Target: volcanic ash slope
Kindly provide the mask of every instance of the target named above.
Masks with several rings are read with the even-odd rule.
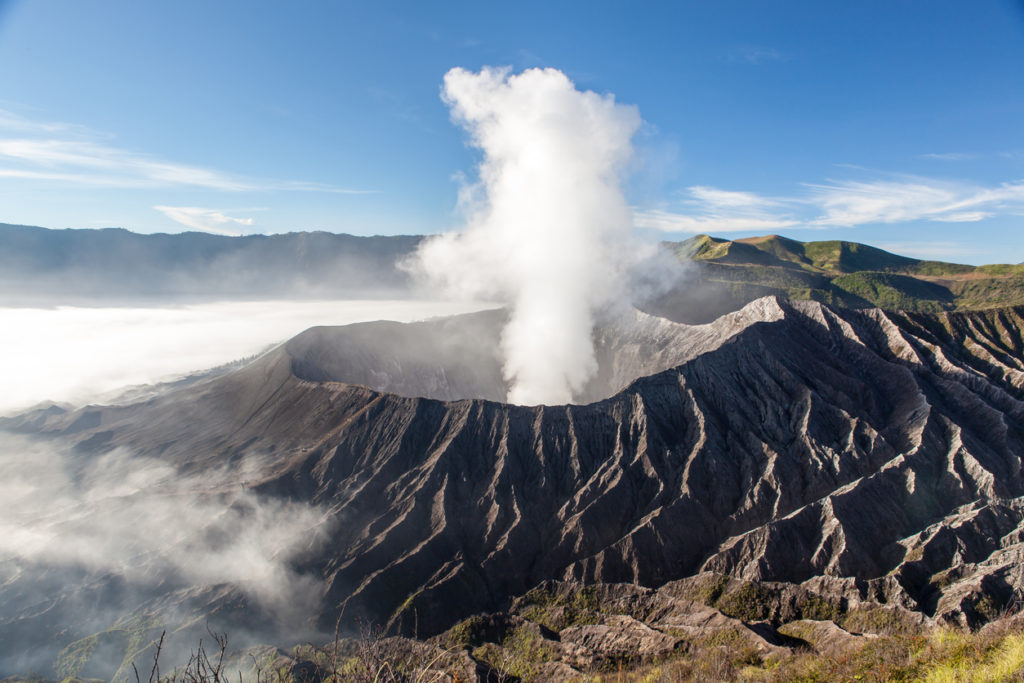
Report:
[[[475,612],[498,610],[541,581],[634,582],[653,587],[706,570],[750,580],[796,583],[833,598],[889,602],[934,615],[976,621],[978,600],[1000,605],[1024,596],[1024,478],[1021,474],[1024,415],[1024,308],[934,315],[845,310],[814,303],[764,298],[705,326],[686,326],[643,315],[597,333],[600,373],[580,400],[611,396],[586,405],[526,407],[500,403],[504,388],[495,349],[501,312],[403,326],[379,324],[310,330],[241,370],[137,404],[22,416],[5,426],[74,439],[80,452],[98,453],[118,446],[164,460],[187,472],[245,462],[245,485],[261,494],[314,503],[332,511],[334,533],[308,565],[323,581],[319,622],[332,627],[342,609],[346,624],[364,618],[428,636]]]

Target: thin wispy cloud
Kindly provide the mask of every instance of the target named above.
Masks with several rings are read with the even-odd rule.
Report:
[[[830,227],[852,227],[865,224],[880,223],[888,224],[922,220],[945,222],[975,222],[1024,204],[1024,183],[1007,183],[994,187],[984,187],[971,184],[922,178],[914,178],[902,181],[842,182],[809,186],[812,192],[811,203],[822,209],[822,214],[811,222],[815,225]]]
[[[635,211],[634,220],[636,226],[670,232],[709,232],[760,231],[794,227],[807,228],[853,227],[871,224],[892,224],[919,221],[965,223],[981,221],[991,217],[1024,211],[1024,180],[992,186],[908,176],[902,176],[895,180],[839,181],[803,185],[801,192],[788,197],[768,197],[749,192],[739,192],[701,186],[690,187],[678,210],[658,208]]]
[[[920,158],[932,160],[945,161],[968,161],[975,160],[981,157],[981,155],[971,153],[955,152],[948,152],[944,153],[928,153],[919,155]]]
[[[755,211],[759,211],[769,207],[777,207],[786,203],[777,199],[769,198],[751,192],[729,191],[707,186],[694,186],[689,188],[689,193],[693,198],[690,202],[712,208],[721,209],[733,209]]]
[[[687,198],[681,203],[691,208],[686,212],[674,212],[658,209],[641,211],[634,213],[634,223],[637,227],[670,232],[714,233],[753,230],[769,231],[796,226],[800,222],[786,212],[786,201],[747,192],[729,191],[707,186],[694,186],[686,189]]]
[[[221,210],[196,207],[178,207],[157,205],[152,207],[174,221],[191,228],[201,231],[232,236],[242,234],[239,230],[231,226],[251,226],[255,223],[253,218],[243,218],[228,216]]]
[[[33,121],[0,109],[0,177],[91,187],[132,189],[137,188],[184,187],[234,192],[283,190],[365,194],[373,190],[343,188],[325,184],[300,181],[261,180],[194,165],[161,159],[153,155],[117,147],[108,142],[109,137],[72,124]]]
[[[57,181],[89,186],[116,187],[158,187],[181,186],[230,191],[249,191],[261,188],[258,184],[204,168],[160,160],[152,157],[89,141],[54,139],[9,139],[0,139],[0,160],[20,162],[19,166],[0,168],[0,172],[4,177]]]
[[[918,155],[918,158],[936,161],[953,162],[979,161],[993,158],[1004,159],[1015,159],[1021,156],[1020,152],[1003,150],[994,152],[951,152],[927,153]]]
[[[785,55],[777,49],[763,46],[739,46],[729,52],[728,59],[731,62],[758,65],[770,62],[777,62],[785,60]]]
[[[42,122],[25,118],[5,109],[0,108],[0,130],[35,134],[70,133],[99,137],[99,134],[83,126],[61,122]]]
[[[737,216],[693,216],[658,210],[637,212],[634,222],[635,227],[659,230],[665,232],[712,233],[747,231],[770,231],[799,225],[797,221],[766,219]]]

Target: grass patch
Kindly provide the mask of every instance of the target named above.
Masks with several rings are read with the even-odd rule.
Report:
[[[839,625],[846,630],[855,633],[869,633],[890,636],[909,636],[918,635],[922,630],[919,624],[911,617],[896,609],[876,606],[850,610],[843,616]]]
[[[949,683],[966,681],[979,682],[993,682],[1019,680],[1024,674],[1024,634],[1019,633],[1005,637],[1000,643],[984,653],[972,652],[969,647],[961,647],[957,653],[948,660],[933,666],[928,669],[923,679],[929,683]]]
[[[586,587],[563,594],[544,587],[537,587],[528,592],[519,603],[517,613],[526,619],[542,625],[556,632],[568,627],[600,623],[604,611],[601,605],[599,594],[594,588]]]
[[[751,583],[745,583],[736,590],[725,592],[713,605],[725,615],[745,621],[759,621],[768,619],[772,614],[776,601],[773,592],[757,584]]]
[[[873,272],[857,272],[835,278],[831,284],[878,307],[893,310],[908,310],[926,312],[938,312],[952,306],[954,297],[952,292],[944,286],[905,275]]]

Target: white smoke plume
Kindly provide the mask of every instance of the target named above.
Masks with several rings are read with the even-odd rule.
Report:
[[[477,73],[455,67],[444,78],[443,96],[455,120],[468,131],[471,144],[483,151],[478,183],[462,193],[468,217],[461,233],[449,233],[425,242],[412,267],[452,293],[506,302],[511,314],[502,339],[505,377],[510,386],[508,401],[518,404],[567,404],[597,370],[591,334],[598,313],[622,298],[627,287],[628,259],[634,258],[631,212],[620,187],[620,176],[633,155],[631,139],[642,122],[636,107],[618,104],[613,96],[578,90],[567,76],[556,69],[532,69],[514,75],[507,69],[486,68]]]

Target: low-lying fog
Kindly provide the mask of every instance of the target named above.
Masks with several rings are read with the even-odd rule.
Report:
[[[4,377],[4,390],[0,395],[0,414],[10,413],[46,400],[78,404],[98,400],[123,387],[163,381],[251,356],[314,325],[338,325],[374,320],[412,321],[490,308],[487,303],[413,300],[342,300],[302,302],[289,301],[227,302],[151,308],[0,308],[0,377]]]

